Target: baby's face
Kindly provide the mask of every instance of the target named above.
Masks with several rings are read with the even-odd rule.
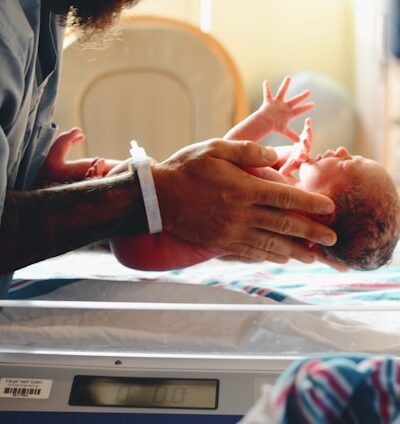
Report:
[[[299,172],[299,181],[296,186],[305,190],[320,193],[331,197],[336,193],[345,189],[353,181],[361,181],[367,184],[369,180],[377,182],[380,178],[387,178],[387,174],[383,166],[377,162],[360,156],[352,156],[345,147],[340,147],[335,151],[329,150],[313,159],[301,165]]]

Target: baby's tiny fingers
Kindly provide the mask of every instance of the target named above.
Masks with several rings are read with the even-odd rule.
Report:
[[[298,142],[300,139],[299,134],[298,136],[297,132],[292,129],[287,127],[283,132],[283,134],[291,140],[295,142]]]
[[[291,107],[296,105],[296,104],[300,103],[304,100],[309,97],[311,93],[310,90],[304,90],[304,91],[297,95],[293,97],[285,103]]]
[[[104,159],[103,158],[99,158],[95,164],[94,166],[95,170],[97,176],[105,176],[107,173],[106,164]]]
[[[296,107],[292,109],[292,116],[295,117],[296,117],[310,110],[314,107],[315,104],[312,102],[310,102],[303,105]]]
[[[266,99],[268,102],[272,102],[273,100],[273,96],[270,83],[269,80],[265,80],[263,86],[264,84],[264,95]]]
[[[286,76],[279,88],[276,97],[276,99],[281,100],[283,100],[286,94],[288,89],[291,82],[291,78],[290,76]]]

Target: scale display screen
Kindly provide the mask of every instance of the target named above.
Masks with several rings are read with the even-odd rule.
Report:
[[[70,395],[69,404],[73,406],[96,406],[119,407],[148,408],[214,409],[218,407],[218,399],[219,381],[212,379],[191,379],[157,378],[117,377],[77,375],[74,379]]]

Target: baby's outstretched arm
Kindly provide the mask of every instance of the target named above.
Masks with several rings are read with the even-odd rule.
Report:
[[[263,86],[263,101],[261,105],[257,110],[235,126],[225,134],[224,138],[230,140],[251,140],[257,142],[273,131],[279,132],[291,140],[295,142],[299,141],[299,135],[293,130],[288,127],[290,120],[308,111],[315,106],[312,102],[301,104],[310,95],[310,91],[306,90],[288,100],[284,100],[291,82],[291,78],[287,76],[279,87],[277,94],[273,97],[269,81],[264,81]]]

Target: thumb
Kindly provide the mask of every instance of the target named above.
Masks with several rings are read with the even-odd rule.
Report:
[[[245,141],[238,141],[228,140],[223,143],[222,148],[218,149],[214,152],[214,156],[231,162],[241,167],[260,167],[271,166],[275,164],[278,158],[274,149],[270,147],[264,147],[252,141],[247,140]]]

